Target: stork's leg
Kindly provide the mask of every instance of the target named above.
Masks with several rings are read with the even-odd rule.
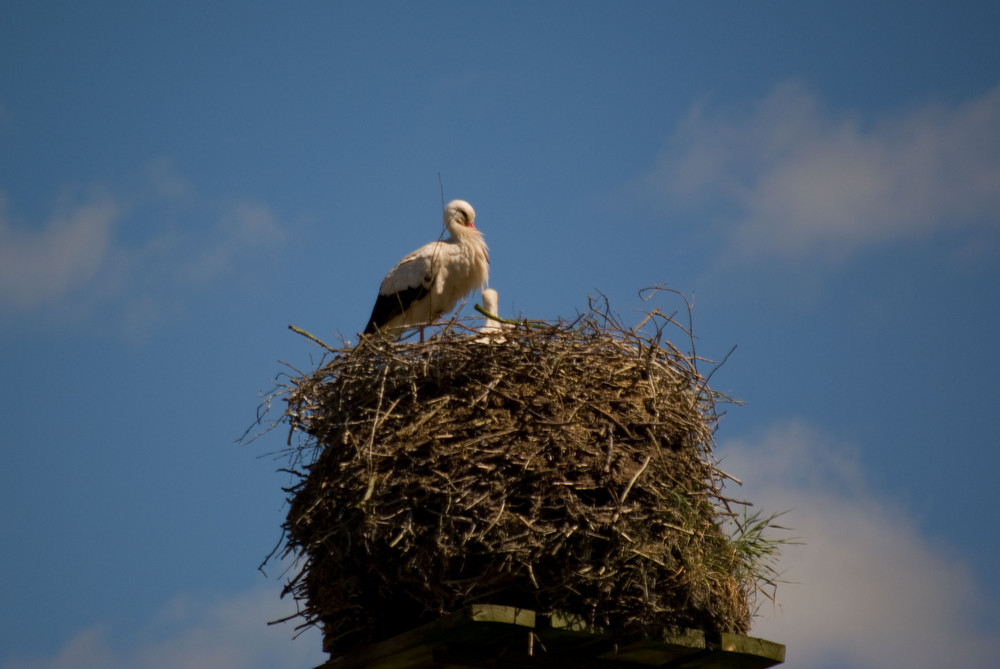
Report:
[[[422,343],[424,342],[424,330],[423,326],[419,326],[419,342]]]

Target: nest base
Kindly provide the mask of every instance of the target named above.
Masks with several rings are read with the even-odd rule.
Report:
[[[640,639],[621,645],[611,635],[575,629],[558,616],[544,616],[529,610],[489,605],[473,605],[416,629],[341,657],[334,658],[315,669],[356,669],[369,666],[390,666],[399,668],[510,666],[544,669],[554,666],[585,666],[597,669],[634,669],[651,666],[683,666],[687,669],[726,667],[733,669],[763,669],[783,663],[786,649],[780,644],[737,634],[708,635],[697,631],[679,632],[662,639]]]

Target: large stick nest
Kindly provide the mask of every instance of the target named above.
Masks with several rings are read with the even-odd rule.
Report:
[[[677,324],[654,313],[651,336],[624,327],[605,309],[588,313],[574,321],[504,329],[503,340],[485,344],[455,321],[426,343],[393,343],[377,337],[364,337],[357,346],[331,349],[332,356],[313,373],[291,379],[286,388],[291,468],[298,481],[288,489],[290,506],[285,525],[285,553],[302,558],[285,588],[300,602],[303,625],[321,624],[326,651],[339,653],[410,628],[471,603],[488,602],[574,616],[582,624],[626,635],[656,636],[679,627],[745,633],[751,620],[746,596],[754,587],[732,543],[718,526],[729,513],[712,450],[718,396],[699,373],[694,355],[687,356],[663,339],[664,326]]]

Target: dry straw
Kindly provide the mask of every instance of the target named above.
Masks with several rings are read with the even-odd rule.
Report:
[[[427,343],[394,343],[378,337],[363,338],[356,346],[327,347],[327,358],[313,373],[290,376],[279,390],[287,403],[282,419],[291,431],[286,454],[295,482],[288,490],[290,506],[284,526],[284,555],[300,558],[285,588],[300,604],[301,627],[320,624],[326,650],[337,654],[415,626],[470,603],[485,602],[560,613],[585,626],[628,636],[656,637],[677,628],[746,633],[751,615],[748,598],[769,580],[773,547],[742,537],[731,537],[721,528],[735,517],[722,491],[725,475],[711,455],[721,396],[709,388],[694,353],[684,354],[665,339],[668,328],[692,340],[689,329],[655,310],[639,329],[625,328],[603,300],[572,322],[522,324],[502,331],[503,341],[482,344],[473,330],[454,319]]]

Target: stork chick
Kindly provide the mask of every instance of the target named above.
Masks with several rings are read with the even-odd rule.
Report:
[[[476,343],[502,343],[506,341],[500,334],[508,325],[489,317],[484,317],[484,325],[477,330],[478,334],[485,335],[476,339]],[[498,316],[498,294],[496,290],[492,289],[482,289],[482,306],[484,311],[494,316]]]

